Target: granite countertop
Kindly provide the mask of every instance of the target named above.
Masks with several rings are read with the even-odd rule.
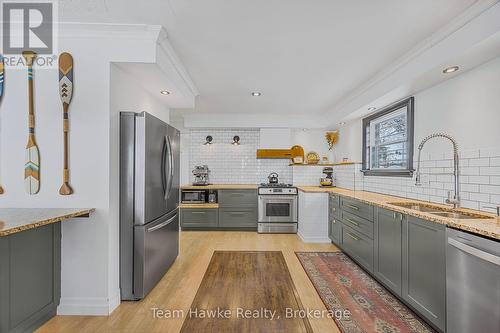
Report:
[[[179,206],[179,208],[184,209],[189,209],[187,208],[194,209],[215,209],[219,208],[219,204],[217,203],[195,203],[191,204],[187,203],[181,203]]]
[[[214,190],[235,189],[256,189],[260,186],[256,184],[210,184],[212,185],[201,186],[185,185],[181,186],[182,191],[183,190],[191,190],[195,189],[206,190]]]
[[[344,196],[356,199],[362,202],[399,212],[405,214],[428,220],[462,230],[500,240],[500,218],[493,214],[469,209],[461,208],[456,211],[472,214],[479,214],[492,217],[488,219],[458,219],[439,216],[407,208],[391,205],[391,203],[420,202],[429,205],[438,206],[444,209],[450,209],[449,206],[392,196],[370,192],[349,190],[335,187],[331,188],[315,186],[298,186],[299,190],[306,193],[335,193]]]
[[[89,209],[86,208],[0,208],[0,237],[17,233],[23,231],[40,227],[46,225],[59,222],[76,217],[84,217],[95,211],[94,207]]]

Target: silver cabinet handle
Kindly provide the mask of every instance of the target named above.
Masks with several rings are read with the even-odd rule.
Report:
[[[359,238],[351,234],[352,233],[347,233],[348,237],[349,235],[353,240],[357,241],[361,240]]]
[[[355,210],[359,210],[359,208],[355,206],[348,204],[345,205],[350,208]]]
[[[474,256],[489,262],[497,266],[500,266],[500,257],[494,255],[480,250],[476,248],[460,242],[452,238],[448,238],[448,244],[449,244],[461,250]]]
[[[203,215],[207,213],[205,212],[197,211],[194,211],[190,213],[192,214],[196,214]]]
[[[336,224],[336,220],[334,218],[332,221],[333,224]]]
[[[177,214],[168,220],[161,223],[156,226],[152,227],[148,229],[147,228],[147,232],[153,232],[162,228],[173,222],[177,216]]]
[[[243,212],[230,212],[231,215],[241,216],[246,214]]]

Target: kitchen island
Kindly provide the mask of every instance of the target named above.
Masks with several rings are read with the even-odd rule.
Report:
[[[60,298],[61,256],[61,229],[60,222],[79,217],[88,217],[95,209],[82,209],[64,208],[60,209],[2,208],[0,212],[0,333],[23,332],[32,331],[55,315]]]

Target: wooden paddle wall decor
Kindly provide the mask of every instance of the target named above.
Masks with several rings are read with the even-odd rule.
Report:
[[[32,195],[38,193],[40,188],[40,161],[39,150],[35,138],[35,120],[33,94],[33,63],[37,55],[32,51],[25,51],[22,53],[26,62],[28,73],[28,93],[29,97],[28,108],[28,121],[29,133],[28,142],[26,148],[25,179],[25,189],[28,194]]]
[[[64,158],[63,183],[59,191],[60,195],[70,195],[74,192],[69,183],[69,148],[68,144],[69,136],[69,106],[71,101],[73,89],[73,59],[70,53],[62,53],[59,57],[59,87],[60,95],[63,106],[63,129],[64,151],[63,160]]]
[[[0,98],[1,98],[3,94],[4,76],[4,59],[2,55],[0,55]],[[2,186],[0,184],[0,194],[4,194],[4,190]]]

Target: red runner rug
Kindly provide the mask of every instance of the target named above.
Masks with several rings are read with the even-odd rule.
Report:
[[[342,332],[382,332],[387,333],[404,332],[435,332],[408,308],[344,254],[340,252],[319,253],[315,252],[297,252],[297,256],[302,265],[328,310],[340,312],[347,310],[348,315],[332,317]]]

